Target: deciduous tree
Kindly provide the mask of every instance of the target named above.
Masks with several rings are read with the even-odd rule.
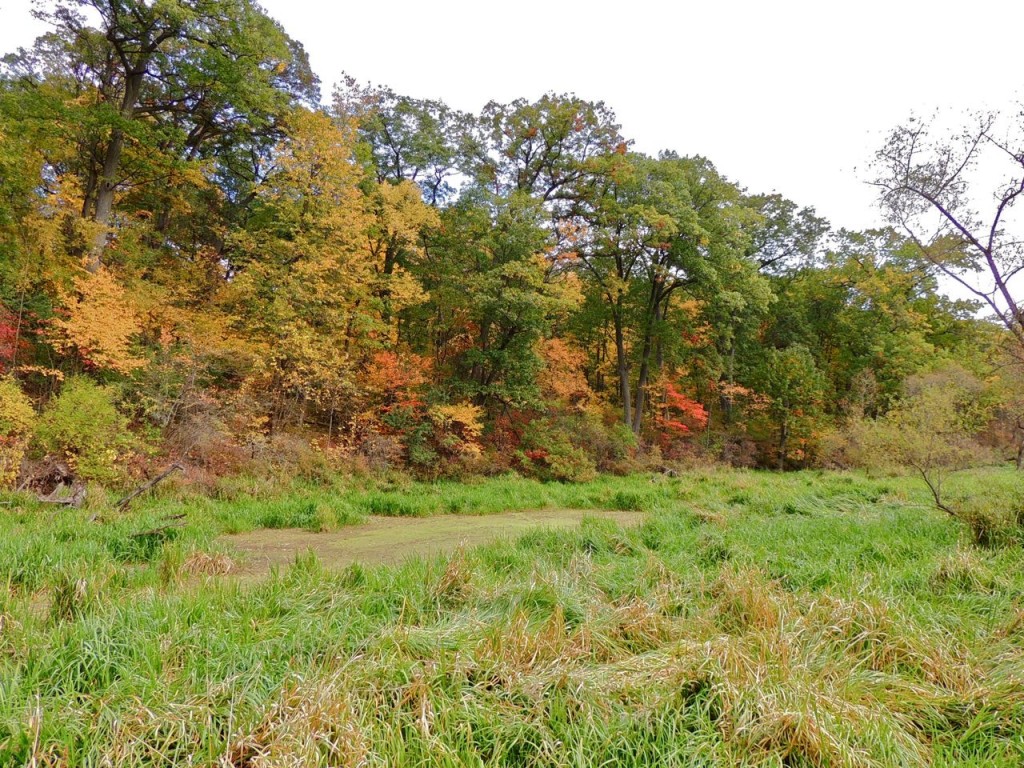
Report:
[[[889,220],[913,238],[927,262],[985,303],[1016,340],[1018,355],[1024,363],[1024,311],[1014,279],[1024,268],[1024,223],[1016,206],[1024,195],[1024,120],[1020,111],[1009,115],[994,113],[981,114],[958,134],[944,133],[928,122],[914,118],[894,129],[875,157],[873,182],[880,192],[879,201]],[[994,181],[983,187],[980,180],[990,173]]]

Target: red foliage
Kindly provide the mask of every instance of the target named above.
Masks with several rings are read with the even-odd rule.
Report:
[[[5,372],[11,365],[14,360],[18,337],[17,317],[0,304],[0,373]]]
[[[679,392],[671,383],[667,383],[665,390],[665,403],[663,413],[656,417],[656,425],[662,430],[678,436],[688,434],[692,431],[702,429],[707,425],[708,415],[703,405]]]
[[[495,418],[487,440],[490,447],[505,454],[510,454],[516,451],[521,445],[524,432],[531,419],[530,414],[522,411],[509,411]]]
[[[665,383],[664,396],[665,402],[661,413],[655,417],[655,426],[659,430],[658,442],[665,456],[670,457],[675,455],[674,445],[679,439],[706,427],[708,420],[708,415],[702,404],[681,393],[670,383]]]

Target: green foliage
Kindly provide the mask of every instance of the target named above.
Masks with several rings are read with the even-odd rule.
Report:
[[[762,365],[753,376],[757,390],[769,398],[768,412],[778,431],[777,458],[780,470],[785,467],[793,437],[802,442],[799,459],[803,460],[808,441],[813,437],[825,395],[825,381],[817,367],[814,358],[804,346],[795,346],[784,349],[773,349],[769,350]]]
[[[68,462],[75,474],[83,479],[99,482],[113,482],[120,478],[123,460],[137,444],[128,429],[127,419],[117,410],[113,389],[99,385],[83,375],[67,379],[60,392],[44,409],[34,432],[33,443],[37,451],[53,455]]]
[[[911,470],[922,479],[930,492],[935,506],[967,524],[978,544],[989,546],[1012,541],[1021,529],[1016,511],[1019,501],[985,493],[969,498],[958,499],[947,494],[946,484],[952,473],[983,463],[988,459],[987,451],[975,438],[988,420],[989,404],[985,399],[984,383],[957,366],[909,378],[904,398],[883,417],[873,420],[857,420],[850,425],[844,447],[848,458],[854,463],[871,468]]]
[[[429,271],[415,269],[431,299],[412,315],[422,331],[435,338],[460,338],[460,343],[445,355],[452,357],[445,369],[451,372],[444,383],[452,399],[467,397],[491,406],[499,402],[521,408],[538,402],[537,375],[543,363],[537,353],[537,343],[548,334],[553,324],[574,308],[579,295],[574,282],[550,274],[550,266],[543,257],[550,233],[545,229],[541,204],[527,195],[518,192],[504,199],[479,190],[468,193],[443,213],[441,231],[431,236]]]
[[[909,468],[928,478],[941,491],[942,479],[950,472],[966,468],[983,456],[983,450],[973,439],[985,422],[985,413],[981,403],[982,383],[963,370],[954,368],[908,379],[905,397],[884,416],[863,426],[861,465],[878,467],[892,466]]]
[[[777,283],[778,300],[773,306],[764,340],[778,347],[797,345],[807,347],[834,392],[827,409],[878,415],[899,398],[904,380],[949,355],[967,360],[980,329],[968,318],[975,307],[969,302],[953,302],[938,293],[935,276],[919,262],[914,244],[890,229],[858,233],[842,231],[838,233],[835,250],[823,255],[821,262],[788,272]]]
[[[610,414],[599,415],[589,411],[560,415],[554,421],[554,428],[567,436],[573,445],[584,452],[601,472],[611,472],[619,474],[628,474],[636,469],[635,459],[638,451],[638,440],[630,427],[617,420],[607,423],[612,419]]]
[[[585,450],[573,444],[569,433],[548,419],[538,418],[531,421],[524,432],[520,450],[518,454],[521,468],[526,474],[544,480],[571,481],[584,481],[594,478],[595,468],[593,461]]]

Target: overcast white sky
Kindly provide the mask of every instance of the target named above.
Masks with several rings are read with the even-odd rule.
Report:
[[[813,205],[836,225],[861,229],[879,223],[871,191],[854,168],[864,165],[889,129],[912,112],[1008,106],[1024,92],[1022,28],[1024,5],[1016,0],[978,0],[968,3],[873,0],[857,2],[657,2],[637,0],[622,4],[536,0],[495,3],[467,0],[367,2],[314,2],[310,0],[264,0],[264,6],[307,50],[327,96],[342,70],[413,96],[439,98],[456,107],[476,112],[490,99],[535,98],[548,90],[567,91],[611,105],[638,149],[653,153],[663,148],[709,156],[726,175],[755,192],[776,190],[803,205]],[[0,52],[30,44],[41,28],[30,16],[30,0],[0,0]]]

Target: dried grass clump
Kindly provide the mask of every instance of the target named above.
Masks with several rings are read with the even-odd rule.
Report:
[[[467,559],[464,547],[460,546],[458,550],[449,557],[444,571],[433,588],[432,593],[435,600],[443,606],[451,607],[462,603],[472,592],[471,584],[473,571],[472,566]]]
[[[220,768],[301,768],[318,765],[329,765],[341,768],[355,768],[366,765],[372,748],[371,733],[365,726],[358,694],[359,687],[343,671],[324,677],[296,678],[285,686],[257,725],[235,741],[220,764]]]
[[[97,763],[104,768],[135,765],[189,764],[199,752],[204,734],[216,718],[216,706],[211,697],[193,697],[171,704],[155,705],[135,696],[124,702],[123,715],[104,724],[108,730],[102,742],[104,746]]]
[[[541,672],[567,668],[578,660],[589,657],[593,651],[593,639],[589,628],[570,629],[561,608],[556,606],[547,620],[537,628],[525,612],[518,611],[508,620],[491,628],[473,650],[471,658],[480,675],[492,681],[495,686],[507,686],[516,684],[524,678]]]
[[[713,606],[712,612],[722,628],[731,633],[740,633],[751,630],[766,630],[780,627],[785,614],[787,597],[776,582],[770,581],[759,569],[747,567],[738,568],[726,567],[710,586],[708,596]]]
[[[186,575],[201,575],[205,576],[226,575],[235,571],[236,563],[230,556],[224,553],[215,553],[199,551],[194,551],[186,557],[181,567],[181,572]]]
[[[610,612],[610,622],[602,633],[613,642],[621,655],[647,652],[661,647],[674,637],[674,622],[664,615],[657,605],[639,600],[632,600],[621,605],[615,606]]]
[[[955,551],[943,558],[939,563],[931,579],[932,589],[990,594],[1000,587],[999,580],[994,572],[984,562],[975,549],[966,547],[958,547]]]
[[[725,568],[705,591],[702,612],[686,621],[667,624],[666,634],[647,635],[651,650],[641,655],[624,654],[604,666],[574,669],[571,677],[603,699],[636,701],[645,711],[660,703],[703,708],[735,763],[838,766],[924,766],[931,761],[934,735],[979,727],[1010,733],[1024,711],[1024,655],[979,660],[951,635],[895,615],[880,595],[844,596],[784,591],[756,568]]]

